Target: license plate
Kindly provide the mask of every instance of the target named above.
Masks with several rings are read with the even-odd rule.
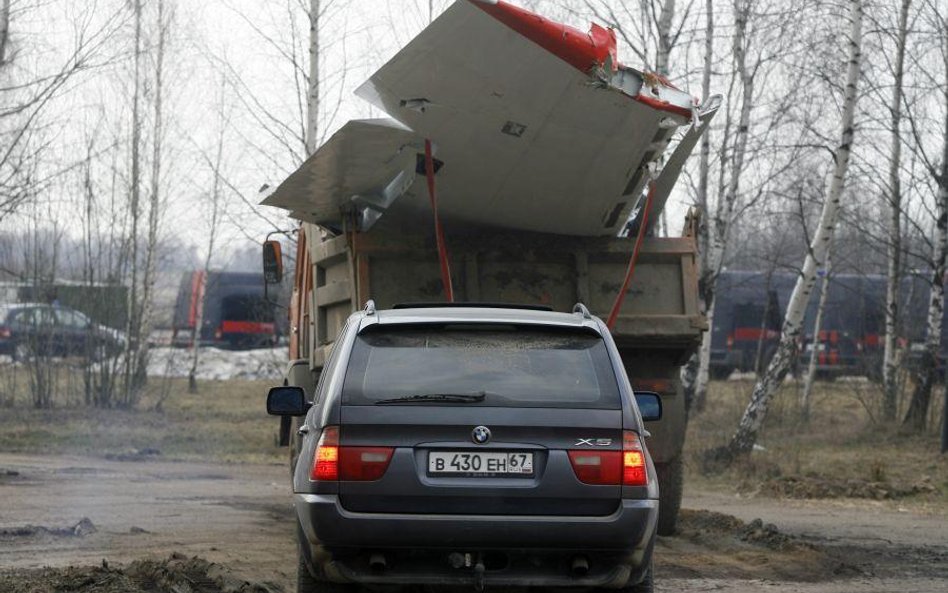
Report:
[[[511,452],[480,452],[458,451],[431,451],[428,456],[428,474],[434,474],[445,475],[449,474],[480,477],[503,476],[507,475],[520,476],[533,476],[533,453]]]

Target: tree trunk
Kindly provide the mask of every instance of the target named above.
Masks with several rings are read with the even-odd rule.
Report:
[[[148,340],[152,328],[153,306],[153,294],[156,272],[159,222],[161,214],[160,190],[163,137],[163,68],[168,25],[166,21],[164,0],[157,0],[157,20],[158,38],[155,61],[154,129],[148,222],[148,230],[143,278],[140,332],[140,344],[138,348],[133,382],[136,392],[147,384]]]
[[[675,0],[664,0],[657,24],[657,28],[658,46],[656,54],[656,73],[663,77],[667,77],[669,73],[669,57],[674,44],[672,32],[672,23],[674,18],[675,8]],[[662,209],[660,216],[661,236],[668,236],[668,227],[666,210]]]
[[[710,140],[711,130],[707,129],[702,136],[700,146],[698,180],[696,203],[698,210],[697,240],[699,272],[699,296],[708,318],[709,330],[703,334],[699,351],[691,356],[682,373],[682,382],[686,406],[689,411],[695,403],[698,386],[702,384],[706,387],[708,381],[713,315],[713,290],[707,290],[711,273],[709,263],[709,221],[708,196],[710,161]],[[704,62],[702,76],[702,103],[706,102],[710,94],[713,48],[714,21],[713,16],[713,0],[706,0],[706,19],[704,51]]]
[[[706,296],[714,293],[716,282],[724,263],[731,222],[738,197],[753,108],[754,82],[754,70],[746,64],[747,24],[750,13],[750,6],[734,4],[734,29],[732,52],[735,64],[735,76],[741,85],[741,104],[731,157],[728,164],[728,182],[724,183],[724,166],[721,167],[721,182],[712,228],[708,231],[707,268],[702,274],[705,301],[709,306],[713,306]],[[705,404],[709,369],[711,336],[707,335],[707,346],[703,342],[700,357],[694,397],[697,409],[702,409]],[[728,143],[730,123],[726,123],[723,145]],[[710,319],[713,321],[713,311]]]
[[[229,122],[225,116],[226,86],[222,80],[220,101],[218,141],[213,166],[213,181],[211,197],[211,214],[208,235],[207,251],[203,267],[205,288],[216,244],[217,230],[220,214],[220,205],[222,190],[222,180],[221,169],[223,162],[223,150],[225,142],[226,128]],[[195,331],[192,341],[192,360],[189,372],[189,393],[198,393],[197,372],[199,361],[199,343],[202,326],[205,305],[204,298],[206,291],[202,291],[201,300],[195,320]]]
[[[307,94],[307,120],[305,138],[306,157],[312,155],[318,147],[320,95],[320,73],[319,62],[320,54],[319,31],[320,0],[310,0],[309,16],[310,26],[309,53],[309,72]]]
[[[887,279],[886,302],[885,335],[883,361],[883,381],[884,385],[883,418],[890,421],[895,419],[898,393],[897,375],[898,369],[898,347],[897,334],[899,310],[899,290],[901,270],[901,188],[900,184],[901,146],[900,125],[902,113],[903,78],[905,52],[908,29],[907,21],[911,0],[902,0],[898,26],[894,79],[890,109],[890,123],[891,145],[889,161],[889,180],[886,204],[888,211]]]
[[[11,6],[11,0],[0,0],[0,67],[5,66],[6,56],[6,51],[9,41],[9,29]]]
[[[136,364],[140,338],[138,330],[140,326],[138,282],[138,262],[141,169],[140,154],[142,121],[140,111],[141,91],[142,5],[141,0],[135,0],[133,5],[135,26],[134,41],[134,65],[132,119],[130,199],[130,208],[131,230],[129,241],[130,254],[129,259],[130,272],[128,300],[128,317],[126,325],[126,346],[124,356],[124,366],[123,405],[128,407],[134,399],[133,369]]]
[[[835,154],[835,164],[828,193],[823,205],[820,218],[801,272],[788,303],[779,346],[764,375],[757,380],[749,403],[730,442],[725,446],[708,452],[706,461],[727,465],[737,457],[749,454],[755,444],[773,397],[787,374],[801,330],[807,303],[816,281],[817,270],[824,265],[836,225],[843,187],[851,153],[854,131],[853,127],[861,60],[862,9],[861,0],[850,0],[851,22],[847,74],[841,124],[841,142]]]
[[[831,276],[831,253],[827,253],[825,272],[823,276],[817,311],[812,330],[813,336],[813,344],[800,398],[800,411],[801,419],[804,423],[808,423],[810,419],[812,389],[815,381],[817,363],[819,356],[818,346],[822,344],[819,337],[821,331]]]
[[[927,332],[924,349],[916,376],[915,385],[909,407],[903,422],[903,429],[912,432],[923,431],[930,406],[932,392],[936,377],[940,350],[941,330],[944,312],[944,284],[946,277],[946,252],[948,252],[948,112],[946,112],[945,136],[938,190],[938,208],[936,224],[936,236],[933,248],[933,267],[930,279],[930,293],[927,320]],[[946,107],[948,107],[948,84],[945,88]]]

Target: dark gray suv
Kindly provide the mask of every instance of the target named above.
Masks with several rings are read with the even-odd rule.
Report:
[[[299,592],[348,591],[356,584],[485,586],[588,587],[637,592],[652,592],[652,554],[658,510],[658,485],[646,445],[643,421],[661,417],[661,400],[653,393],[633,393],[612,339],[604,324],[579,304],[573,314],[515,307],[419,306],[376,311],[372,305],[348,318],[313,395],[298,387],[276,387],[267,395],[268,414],[303,416],[293,482],[300,543]]]

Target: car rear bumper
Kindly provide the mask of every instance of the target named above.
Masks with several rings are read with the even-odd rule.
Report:
[[[640,580],[650,560],[658,514],[658,500],[624,500],[614,513],[604,516],[530,516],[409,514],[353,512],[344,509],[336,495],[296,494],[295,504],[311,561],[320,563],[323,573],[335,580],[369,583],[476,584],[479,577],[484,584],[562,586],[619,586]],[[501,554],[505,559],[503,568],[478,574],[474,567],[481,552]],[[379,553],[392,560],[383,572],[373,570],[368,561],[368,553]],[[580,554],[590,561],[589,571],[581,576],[571,572],[570,561]],[[447,558],[453,553],[469,556],[471,566],[453,567]]]

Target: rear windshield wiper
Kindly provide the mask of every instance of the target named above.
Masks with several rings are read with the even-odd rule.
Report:
[[[456,393],[439,393],[419,394],[395,398],[379,400],[375,402],[375,405],[434,402],[445,403],[475,403],[483,401],[487,394],[482,392],[464,394]]]

